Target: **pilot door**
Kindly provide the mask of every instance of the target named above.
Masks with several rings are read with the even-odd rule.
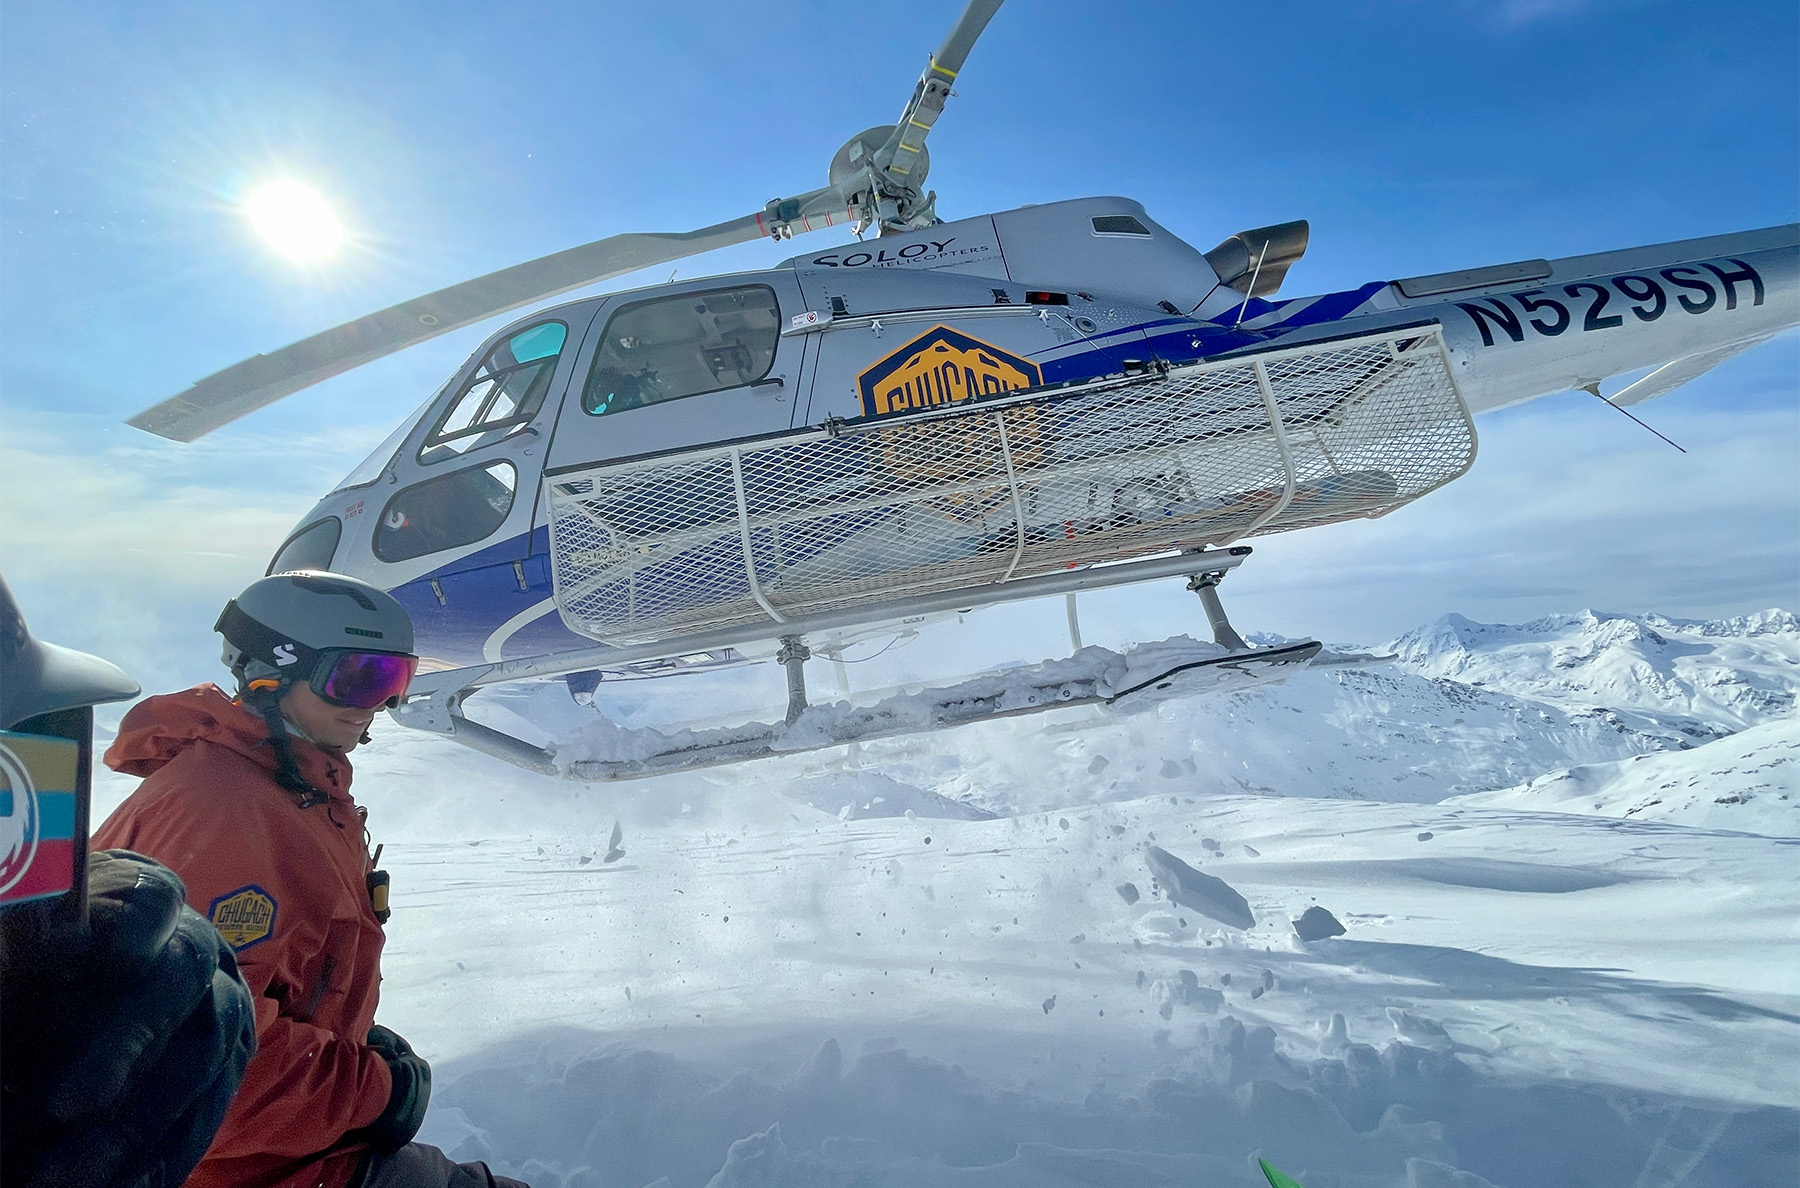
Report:
[[[548,597],[549,575],[542,548],[533,549],[533,531],[549,427],[559,398],[570,382],[576,348],[590,325],[593,306],[567,307],[537,322],[507,332],[456,377],[405,441],[360,510],[369,517],[365,546],[376,563],[371,579],[394,592],[412,615],[421,638],[430,640],[435,659],[461,664],[481,660],[488,637],[517,614]]]
[[[714,280],[686,291],[611,304],[602,312],[603,330],[585,345],[558,421],[551,457],[552,470],[697,448],[790,429],[805,373],[806,336],[781,336],[788,317],[804,308],[797,283],[789,271]]]

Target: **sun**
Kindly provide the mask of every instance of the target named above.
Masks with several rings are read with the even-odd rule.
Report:
[[[291,179],[283,178],[263,185],[250,193],[244,203],[244,211],[258,234],[279,253],[298,263],[319,263],[333,256],[344,239],[343,227],[327,202],[312,188]]]

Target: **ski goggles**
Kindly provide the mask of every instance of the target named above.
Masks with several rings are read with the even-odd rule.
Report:
[[[359,709],[395,708],[403,698],[415,673],[419,661],[416,656],[393,653],[350,651],[334,649],[323,652],[308,685],[324,701],[339,707]]]

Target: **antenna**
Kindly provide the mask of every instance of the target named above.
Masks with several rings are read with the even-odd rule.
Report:
[[[1598,380],[1580,385],[1582,390],[1589,392],[1604,403],[1627,417],[1662,440],[1684,454],[1689,451],[1644,422],[1626,409],[1605,397],[1599,390]]]
[[[1255,295],[1256,283],[1270,246],[1270,241],[1265,239],[1262,251],[1259,255],[1252,277],[1243,302],[1240,306],[1238,317],[1234,325],[1234,329],[1241,324],[1247,311],[1248,301]]]

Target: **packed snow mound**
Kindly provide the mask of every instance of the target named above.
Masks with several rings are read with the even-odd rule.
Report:
[[[1542,618],[1520,625],[1484,624],[1450,613],[1391,642],[1387,648],[1408,671],[1553,703],[1688,716],[1727,733],[1791,715],[1800,696],[1800,618],[1787,610],[1773,609],[1746,616],[1706,621],[1588,611]]]
[[[1792,718],[1751,728],[1692,750],[1641,755],[1625,760],[1559,769],[1515,787],[1451,798],[1447,803],[1479,807],[1581,813],[1787,837],[1800,836],[1800,720]]]

